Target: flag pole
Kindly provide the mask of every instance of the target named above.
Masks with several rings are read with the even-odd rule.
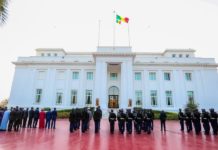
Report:
[[[113,11],[113,16],[115,19],[115,23],[113,18],[113,50],[115,50],[115,32],[116,28],[115,30],[116,22],[116,13],[117,12]]]
[[[98,24],[99,22],[98,31],[98,48],[100,45],[100,30],[101,24],[101,20],[99,20]]]
[[[130,36],[129,23],[128,21],[128,43],[130,48],[130,39],[131,41]]]

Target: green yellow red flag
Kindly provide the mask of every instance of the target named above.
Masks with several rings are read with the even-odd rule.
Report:
[[[129,18],[125,17],[122,17],[118,15],[116,15],[116,23],[121,24],[121,22],[128,23],[129,22]]]

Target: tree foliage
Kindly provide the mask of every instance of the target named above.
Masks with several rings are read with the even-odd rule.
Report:
[[[6,21],[8,14],[8,6],[7,8],[8,4],[8,0],[0,0],[0,26],[4,24]]]
[[[194,100],[189,100],[186,105],[185,108],[186,109],[190,110],[192,112],[197,109],[198,109],[199,105],[200,104],[195,103]]]
[[[7,106],[8,102],[8,100],[6,99],[2,100],[0,102],[0,107],[4,108],[5,107]]]

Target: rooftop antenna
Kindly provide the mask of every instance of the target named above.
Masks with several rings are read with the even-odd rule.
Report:
[[[113,18],[113,50],[115,50],[115,34],[116,20],[116,13],[117,12],[113,11],[113,17],[115,18],[115,22]]]
[[[98,48],[100,45],[100,30],[101,24],[101,20],[99,20],[98,23]]]

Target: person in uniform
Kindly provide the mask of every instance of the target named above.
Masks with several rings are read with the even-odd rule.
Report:
[[[179,130],[184,131],[184,122],[185,116],[183,112],[182,113],[182,109],[179,109],[178,117],[180,124],[181,129]]]
[[[116,115],[113,111],[113,109],[111,109],[111,111],[109,115],[110,131],[110,133],[113,134],[114,132],[114,125],[116,121]]]
[[[136,120],[135,118],[136,126],[136,132],[139,134],[141,134],[142,125],[143,117],[142,113],[139,109],[137,112]]]
[[[34,115],[34,110],[32,106],[29,112],[28,124],[28,128],[32,128],[32,124]]]
[[[153,131],[152,126],[152,122],[153,118],[152,120],[153,116],[152,112],[150,109],[146,114],[146,127],[147,129],[146,130],[149,135],[151,132],[152,129]]]
[[[33,123],[33,128],[36,128],[38,123],[39,115],[39,108],[36,108],[35,112],[34,110],[34,115],[33,120],[34,118]]]
[[[45,114],[44,109],[41,109],[41,110],[39,114],[39,127],[40,129],[44,129],[45,127],[45,120],[46,112]]]
[[[45,128],[46,128],[50,129],[50,125],[52,117],[51,111],[50,107],[46,113],[46,123]]]
[[[120,114],[116,116],[118,116],[117,120],[118,118],[118,124],[120,133],[123,134],[125,130],[125,125],[126,115],[123,111],[123,109],[121,109],[119,113]]]
[[[70,128],[70,133],[72,133],[75,129],[76,131],[76,113],[75,109],[71,109],[73,110],[71,111],[69,116]]]
[[[150,109],[150,112],[152,116],[151,119],[151,130],[155,129],[154,128],[154,113],[152,109]]]
[[[26,128],[26,124],[28,116],[28,113],[29,109],[27,108],[28,109],[24,110],[22,124],[23,128]]]
[[[166,113],[162,110],[159,117],[160,119],[161,127],[161,131],[164,131],[162,130],[166,131],[166,121],[167,117]]]
[[[101,110],[99,109],[99,107],[97,107],[96,111],[95,110],[93,115],[94,123],[95,123],[95,133],[98,133],[100,128],[100,120],[101,120],[101,115],[102,115],[102,113]],[[89,116],[89,115],[88,115]],[[89,119],[89,118],[88,119]],[[89,121],[89,120],[88,120]]]
[[[3,116],[0,126],[0,131],[6,131],[9,119],[10,115],[10,111],[6,109],[8,108],[6,107],[5,107]]]
[[[147,132],[147,127],[148,129],[147,125],[148,127],[147,120],[147,116],[148,110],[144,109],[143,113],[143,117],[142,128],[144,131],[145,132]]]
[[[136,132],[136,120],[135,122],[137,115],[137,114],[136,110],[133,110],[133,115],[134,119],[133,117],[134,123],[134,129]]]
[[[210,120],[211,126],[213,130],[213,134],[216,135],[217,135],[218,125],[217,120],[218,116],[216,112],[215,113],[214,109],[210,109]]]
[[[196,109],[197,110],[194,110],[192,119],[196,134],[200,134],[201,130],[201,125],[200,120],[201,116],[200,112]]]
[[[187,131],[188,133],[192,131],[192,118],[191,113],[189,109],[186,109],[185,112],[185,120]]]
[[[51,123],[51,128],[54,129],[56,128],[56,124],[57,114],[56,108],[54,108],[54,109],[51,113],[51,118],[52,116]]]
[[[132,122],[134,118],[133,113],[132,114],[131,109],[128,109],[127,111],[126,124],[127,131],[130,135],[132,132]]]
[[[204,109],[202,109],[202,121],[204,129],[206,135],[209,135],[210,131],[210,123],[209,125],[210,118],[209,113]]]

